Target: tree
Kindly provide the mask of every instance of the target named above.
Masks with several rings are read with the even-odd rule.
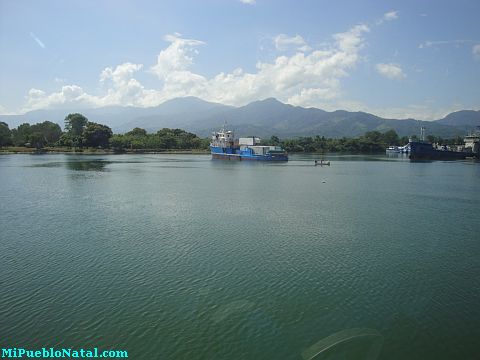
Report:
[[[384,133],[383,136],[384,143],[387,145],[399,145],[399,139],[398,135],[395,130],[391,129]]]
[[[32,132],[29,136],[29,143],[33,146],[38,149],[43,148],[47,143],[47,142],[44,135],[40,132],[38,131],[34,131],[36,132]]]
[[[49,121],[45,121],[42,123],[38,123],[31,126],[32,133],[39,132],[44,138],[44,144],[52,145],[57,142],[62,134],[62,130],[58,124]]]
[[[66,116],[65,121],[65,130],[73,137],[78,137],[82,136],[83,132],[84,129],[87,124],[88,120],[86,117],[81,114],[77,113],[73,113],[75,114],[70,114]]]
[[[0,147],[3,146],[11,145],[12,143],[12,135],[11,131],[8,126],[8,124],[4,122],[0,122]]]
[[[82,137],[84,129],[88,122],[87,118],[81,114],[77,113],[73,113],[75,114],[70,114],[66,116],[65,121],[65,130],[68,137],[70,141],[71,146],[76,147],[82,147],[83,143],[83,139]],[[62,142],[65,144],[67,139],[62,139]]]
[[[277,136],[273,135],[272,135],[269,141],[270,144],[274,146],[278,146],[280,144],[280,140]]]
[[[376,143],[381,142],[382,136],[382,134],[378,131],[368,131],[370,132],[366,132],[364,136],[366,139],[371,140],[371,141]]]
[[[132,130],[126,133],[127,136],[134,136],[143,137],[147,136],[147,133],[145,129],[139,128],[137,127]]]
[[[12,139],[15,146],[25,146],[25,144],[29,142],[29,136],[30,136],[32,132],[31,127],[29,123],[24,123],[20,125],[17,128],[12,130]]]
[[[73,142],[71,137],[66,133],[62,133],[57,143],[58,146],[72,147],[73,146]]]
[[[121,151],[129,147],[129,145],[125,135],[118,134],[114,134],[109,140],[109,145],[116,151]]]
[[[113,135],[112,131],[108,126],[92,122],[88,122],[83,132],[83,143],[88,146],[93,147],[98,147],[107,148],[109,145],[109,140]]]

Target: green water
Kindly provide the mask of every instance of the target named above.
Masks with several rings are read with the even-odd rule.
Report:
[[[379,359],[479,359],[480,319],[480,164],[471,161],[414,163],[385,157],[331,156],[331,167],[313,167],[313,157],[292,156],[289,163],[275,164],[211,161],[209,156],[169,155],[132,155],[92,156],[70,155],[0,155],[0,346],[5,347],[54,347],[126,349],[131,359],[303,359],[315,353],[321,340],[334,343],[350,332],[376,333],[381,345]],[[368,359],[369,336],[336,346],[316,358]]]

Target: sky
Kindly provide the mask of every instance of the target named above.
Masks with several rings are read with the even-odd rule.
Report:
[[[390,118],[438,119],[453,111],[464,109],[480,110],[480,0],[403,0],[399,1],[349,0],[328,1],[324,0],[199,0],[195,1],[61,0],[0,0],[0,114],[20,114],[37,109],[86,108],[116,105],[145,107],[156,106],[167,100],[178,97],[193,96],[209,101],[238,106],[271,97],[292,105],[333,110],[363,111]]]

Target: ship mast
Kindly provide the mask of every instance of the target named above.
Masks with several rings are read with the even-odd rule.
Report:
[[[423,141],[424,143],[425,139],[425,130],[426,130],[425,126],[422,126],[421,129],[421,141]]]

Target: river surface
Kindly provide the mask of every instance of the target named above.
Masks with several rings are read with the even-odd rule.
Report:
[[[328,156],[332,166],[314,166],[314,156],[293,156],[287,164],[212,161],[208,155],[0,155],[0,346],[36,349],[47,347],[126,349],[130,359],[312,359],[408,359],[480,359],[480,163],[471,161],[412,163],[405,159],[380,156]]]

